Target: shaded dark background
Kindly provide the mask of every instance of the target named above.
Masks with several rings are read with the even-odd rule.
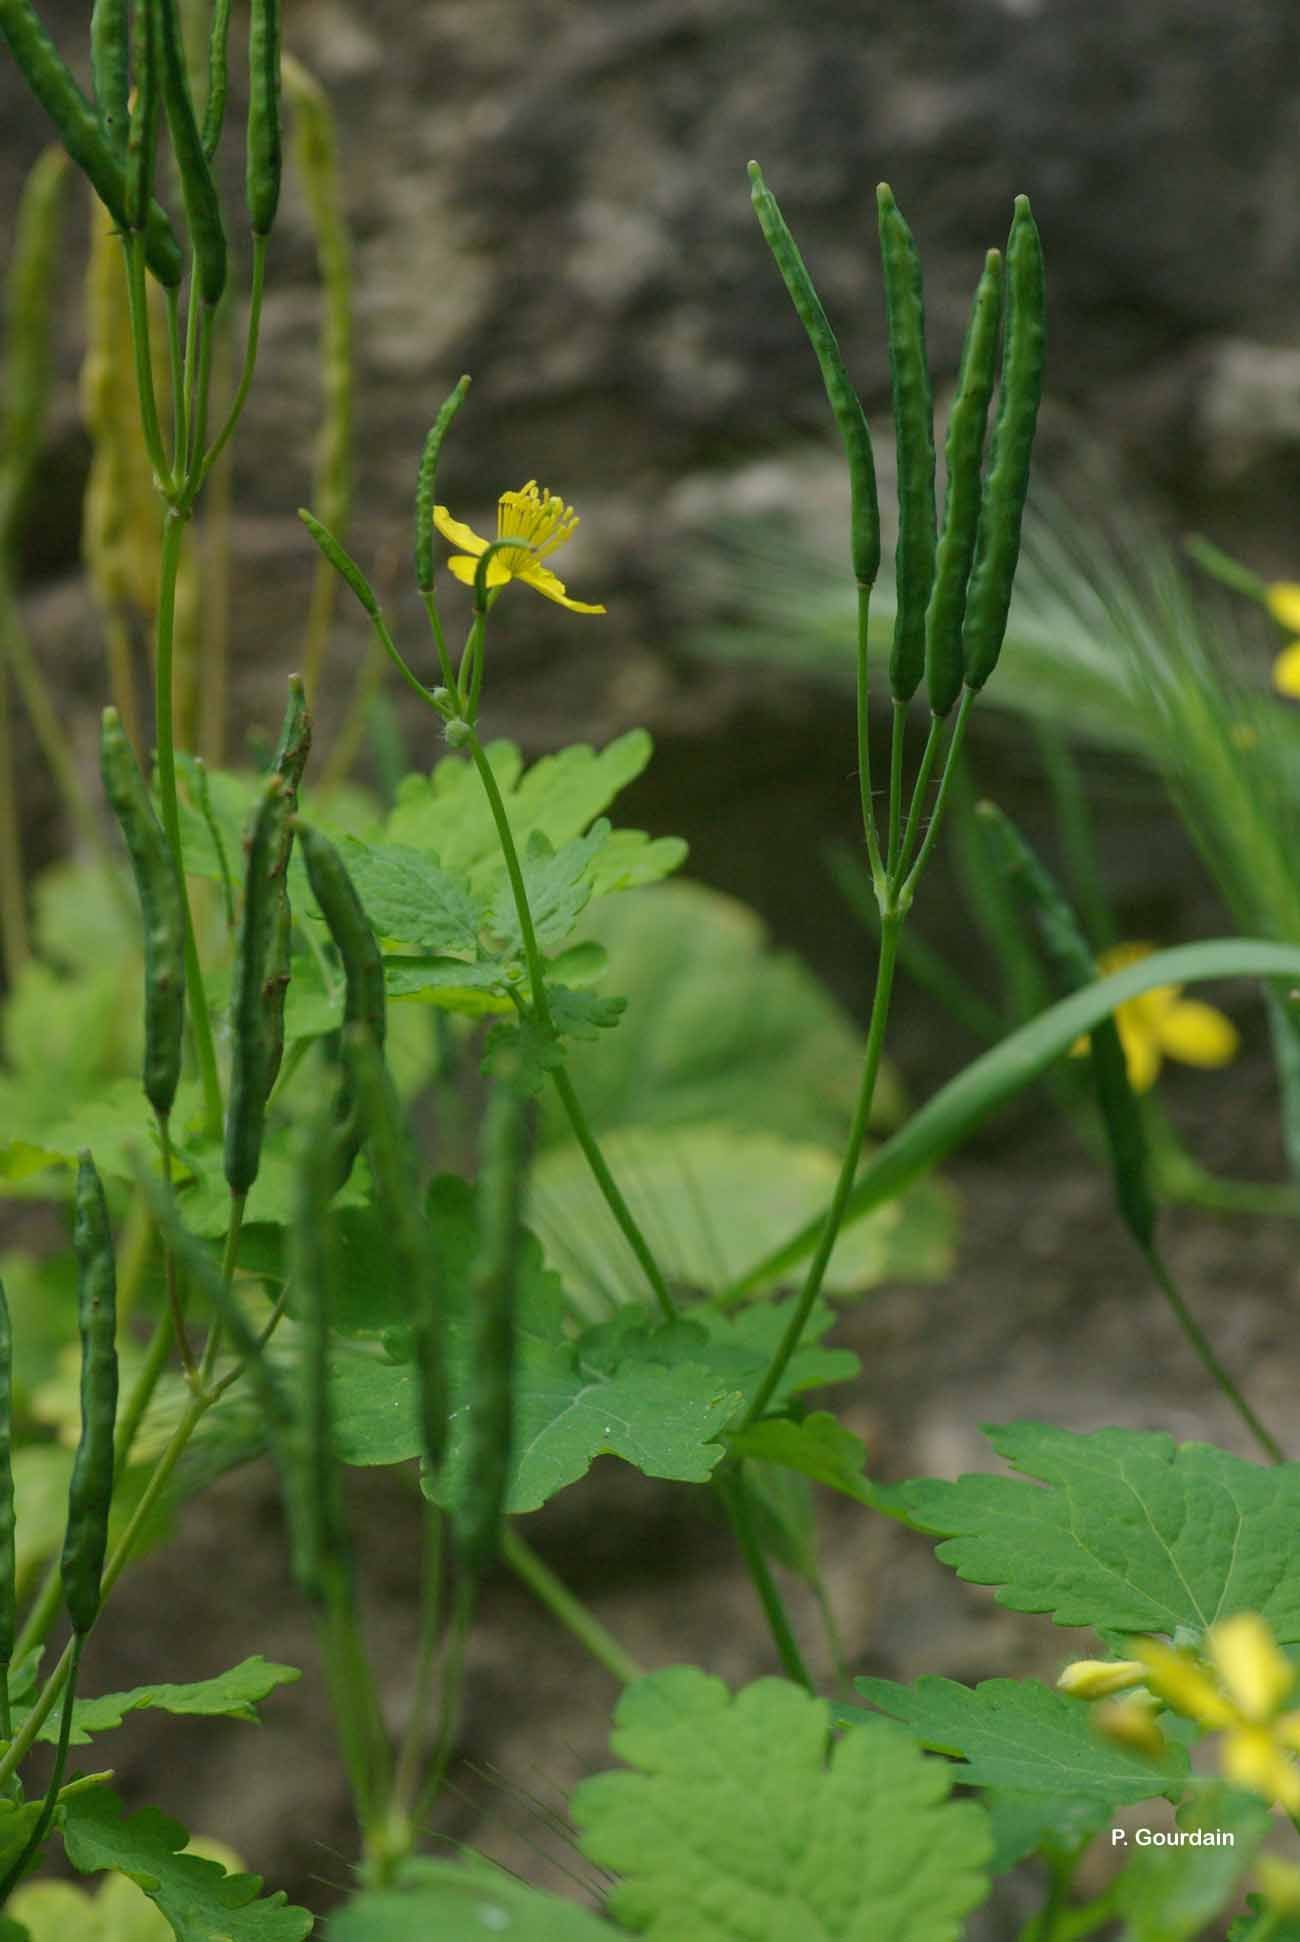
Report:
[[[1096,453],[1169,534],[1201,526],[1268,576],[1300,575],[1300,13],[1291,0],[978,0],[785,6],[783,0],[305,1],[287,8],[286,43],[327,87],[338,116],[356,265],[357,453],[353,549],[364,562],[402,561],[418,447],[435,408],[462,369],[476,382],[443,461],[441,496],[482,530],[500,490],[537,476],[585,515],[560,568],[576,596],[606,601],[606,619],[575,618],[522,595],[504,604],[493,641],[485,722],[536,752],[646,722],[660,753],[624,806],[627,820],[690,838],[694,874],[749,898],[861,1014],[870,961],[819,860],[827,840],[855,829],[852,732],[841,694],[778,674],[700,664],[684,645],[694,615],[683,562],[719,507],[782,506],[803,521],[837,462],[815,367],[752,220],[744,164],[758,157],[812,268],[888,457],[888,379],[874,248],[874,182],[889,178],[923,251],[933,365],[951,373],[984,248],[1003,239],[1016,191],[1030,192],[1048,253],[1051,340],[1042,468],[1061,487]],[[847,1325],[867,1364],[856,1420],[888,1474],[980,1462],[975,1423],[1021,1413],[1086,1427],[1111,1419],[1238,1443],[1113,1226],[1106,1185],[1051,1122],[1029,1113],[993,1130],[951,1170],[967,1201],[958,1274],[946,1292],[887,1291]],[[319,397],[315,255],[300,193],[290,183],[274,242],[259,375],[237,450],[232,747],[251,722],[273,724],[314,561],[293,511],[307,496]],[[310,1899],[312,1873],[343,1880],[350,1842],[315,1673],[270,1707],[254,1762],[246,1729],[133,1728],[123,1778],[144,1797],[163,1796]],[[650,1663],[696,1655],[737,1680],[771,1666],[740,1580],[719,1572],[720,1532],[665,1512],[661,1494],[620,1476],[538,1521],[555,1559]],[[311,1646],[275,1549],[275,1493],[261,1474],[231,1479],[197,1513],[188,1549],[147,1567],[117,1606],[115,1681],[185,1677],[186,1643],[211,1628],[234,1658],[255,1647],[311,1665]],[[864,1528],[857,1513],[828,1520],[831,1576],[855,1669],[975,1676],[1057,1662],[1069,1644],[948,1579],[914,1540]],[[609,1685],[499,1585],[472,1664],[464,1747],[532,1787],[534,1763],[559,1784],[602,1758]],[[25,554],[27,618],[88,757],[102,678],[97,624],[76,569],[86,449],[76,413],[80,258],[69,261],[44,488]],[[1188,1215],[1170,1241],[1188,1293],[1244,1367],[1266,1359],[1255,1394],[1265,1416],[1291,1392],[1273,1303],[1295,1280],[1287,1234]],[[1210,934],[1218,912],[1175,824],[1112,790],[1102,831],[1126,918],[1170,936]],[[1248,1060],[1232,1082],[1182,1077],[1169,1090],[1207,1161],[1244,1172],[1278,1164],[1262,1030],[1246,1018]],[[374,1559],[390,1702],[400,1718],[414,1589],[398,1491],[368,1480],[396,1534]],[[973,1049],[933,1011],[909,1000],[893,1040],[907,1080],[922,1095]],[[0,60],[0,205],[7,209],[46,132],[9,62]],[[441,1825],[542,1878],[517,1809],[491,1787]],[[975,751],[1033,827],[1043,814],[1036,769],[1005,724],[975,734]],[[336,628],[320,708],[337,719],[367,634],[346,608]],[[30,845],[49,856],[66,841],[33,751],[24,751]],[[970,958],[959,908],[938,879],[921,924]],[[43,10],[68,52],[79,49],[85,5],[47,0]],[[252,1526],[268,1535],[232,1587],[220,1567]],[[414,646],[419,612],[398,571],[391,604]],[[413,762],[433,758],[423,719],[402,714]],[[238,207],[238,77],[225,165]],[[176,1665],[156,1663],[158,1612],[168,1614]]]

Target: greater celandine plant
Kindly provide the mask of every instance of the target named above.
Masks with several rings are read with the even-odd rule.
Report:
[[[623,1188],[570,1069],[581,1043],[617,1027],[623,1001],[595,991],[605,953],[573,932],[588,903],[676,868],[683,846],[611,828],[602,811],[648,753],[641,740],[564,751],[524,773],[515,750],[480,738],[491,613],[513,582],[586,616],[549,565],[577,523],[571,506],[534,481],[501,496],[496,536],[484,539],[437,501],[438,457],[469,389],[463,377],[437,414],[417,471],[414,562],[437,679],[422,680],[333,523],[302,513],[325,562],[361,601],[382,652],[437,719],[450,753],[428,778],[408,778],[381,827],[326,829],[302,799],[312,734],[308,687],[292,676],[280,738],[261,779],[204,771],[176,747],[173,650],[182,534],[249,398],[280,169],[279,0],[251,0],[246,193],[252,276],[243,365],[215,436],[208,421],[227,267],[226,222],[213,165],[224,122],[230,7],[212,5],[202,117],[192,98],[177,0],[95,0],[88,99],[25,0],[0,0],[0,32],[120,234],[138,412],[160,502],[152,786],[117,710],[103,716],[102,779],[132,864],[144,929],[143,1099],[95,1112],[97,1159],[77,1141],[74,1239],[82,1386],[62,1548],[19,1623],[12,1329],[0,1298],[0,1849],[3,1942],[69,1932],[27,1875],[55,1833],[75,1869],[129,1877],[185,1942],[304,1937],[313,1915],[185,1847],[185,1830],[153,1809],[126,1816],[102,1773],[67,1777],[72,1749],[142,1705],[243,1716],[295,1671],[255,1657],[217,1677],[86,1699],[77,1692],[83,1645],[159,1508],[244,1394],[282,1479],[295,1576],[313,1611],[361,1841],[358,1892],[328,1923],[334,1942],[507,1933],[548,1942],[646,1934],[663,1942],[944,1942],[1006,1867],[1038,1854],[1049,1874],[1035,1942],[1092,1934],[1118,1916],[1134,1938],[1192,1936],[1229,1904],[1280,1808],[1300,1812],[1293,1664],[1281,1648],[1300,1642],[1300,1573],[1291,1560],[1300,1475],[1253,1417],[1269,1466],[1151,1433],[1013,1425],[993,1433],[999,1455],[1044,1488],[1003,1476],[887,1486],[867,1479],[861,1442],[801,1394],[854,1373],[853,1358],[823,1348],[827,1275],[841,1230],[901,1193],[994,1108],[1089,1038],[1122,1213],[1156,1259],[1129,1082],[1111,1013],[1146,992],[1217,976],[1300,977],[1295,947],[1240,938],[1156,954],[1101,979],[1055,890],[1004,831],[1070,992],[977,1059],[865,1160],[901,934],[948,808],[970,707],[996,670],[1011,595],[1043,368],[1044,270],[1028,199],[1017,198],[1006,255],[990,251],[975,294],[949,426],[941,523],[919,259],[890,190],[877,195],[900,489],[887,781],[876,815],[866,645],[880,546],[870,431],[824,310],[774,197],[751,166],[755,214],[817,359],[848,458],[858,623],[856,732],[862,819],[881,940],[856,1109],[828,1205],[709,1299],[683,1295]],[[582,1783],[571,1803],[581,1849],[614,1879],[598,1912],[539,1894],[475,1857],[449,1864],[418,1852],[454,1749],[460,1685],[479,1585],[500,1558],[625,1688],[614,1726],[624,1770]],[[1057,1691],[1033,1681],[858,1680],[871,1711],[818,1697],[772,1566],[811,1552],[810,1482],[942,1539],[941,1558],[1015,1607],[1095,1629],[1107,1656],[1069,1667]],[[717,1494],[752,1578],[784,1672],[734,1693],[694,1666],[646,1673],[523,1541],[517,1519],[581,1476],[600,1453]],[[426,1513],[419,1651],[404,1732],[393,1745],[365,1642],[341,1467],[418,1460]],[[540,1096],[550,1092],[645,1284],[594,1323],[543,1259],[525,1212]],[[423,1180],[391,1051],[410,1000],[491,1024],[477,1178]],[[1073,1871],[1122,1806],[1173,1800],[1186,1850],[1136,1853],[1090,1906],[1071,1902]],[[1299,1936],[1297,1872],[1271,1858],[1234,1939]],[[472,599],[464,647],[453,657],[438,592],[435,532]],[[155,1238],[165,1298],[143,1349],[122,1326]],[[10,1184],[69,1154],[17,1128],[4,1154]],[[153,192],[164,123],[185,220],[186,248]],[[148,280],[163,290],[170,424],[154,364]],[[929,721],[910,797],[903,786],[909,716],[923,683]],[[1222,1778],[1191,1769],[1187,1745],[1199,1734],[1222,1747]],[[346,247],[327,221],[324,273],[345,288]],[[33,1786],[27,1759],[39,1739],[55,1743],[54,1770]],[[41,1653],[64,1610],[72,1637],[48,1674]],[[7,418],[30,451],[35,424],[21,391]],[[328,496],[347,505],[336,447]],[[347,342],[335,319],[335,397]],[[107,1891],[83,1923],[110,1921]]]

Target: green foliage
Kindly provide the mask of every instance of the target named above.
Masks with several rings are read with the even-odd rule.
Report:
[[[959,1933],[962,1916],[983,1897],[990,1842],[985,1816],[973,1801],[949,1802],[950,1776],[943,1763],[923,1757],[904,1734],[882,1723],[853,1729],[828,1749],[829,1709],[782,1680],[761,1680],[736,1694],[692,1667],[678,1667],[648,1677],[626,1691],[616,1712],[612,1745],[634,1771],[605,1774],[580,1784],[570,1804],[585,1854],[621,1875],[609,1898],[616,1919],[655,1942],[789,1942],[794,1935],[824,1934],[845,1942],[947,1942]]]
[[[875,1507],[875,1493],[864,1476],[865,1448],[861,1440],[843,1427],[832,1414],[819,1410],[800,1420],[773,1417],[733,1434],[728,1441],[733,1454],[791,1471],[846,1494],[865,1505]]]
[[[297,1668],[266,1661],[259,1653],[213,1678],[180,1684],[160,1683],[81,1700],[74,1703],[71,1744],[89,1744],[93,1735],[120,1727],[127,1714],[144,1709],[162,1710],[175,1715],[234,1718],[257,1723],[256,1705],[278,1686],[296,1681],[301,1675]],[[50,1718],[43,1725],[37,1737],[53,1744],[58,1736],[57,1720]],[[27,1714],[21,1709],[15,1709],[15,1723],[20,1726]]]
[[[472,1856],[468,1864],[440,1863],[421,1859],[407,1863],[397,1884],[387,1889],[363,1891],[329,1921],[327,1942],[412,1942],[417,1935],[436,1935],[439,1942],[486,1942],[486,1938],[507,1933],[512,1942],[603,1942],[612,1942],[620,1932],[577,1905],[545,1896]]]
[[[1272,1823],[1270,1812],[1261,1801],[1224,1786],[1211,1786],[1179,1808],[1177,1828],[1187,1836],[1199,1831],[1230,1836],[1223,1844],[1193,1845],[1176,1848],[1152,1846],[1139,1849],[1127,1863],[1115,1886],[1114,1908],[1126,1919],[1125,1942],[1188,1942],[1204,1933],[1204,1925],[1221,1912],[1250,1866]]]
[[[1172,1745],[1157,1762],[1109,1740],[1097,1730],[1089,1703],[1031,1681],[992,1679],[972,1689],[944,1678],[925,1676],[910,1687],[878,1678],[855,1678],[854,1688],[907,1728],[923,1746],[961,1759],[953,1778],[967,1785],[998,1787],[1045,1797],[1067,1797],[1114,1807],[1162,1794],[1177,1796],[1189,1772],[1186,1750]],[[867,1716],[852,1708],[841,1710],[841,1716],[859,1719]]]
[[[1258,1612],[1283,1644],[1300,1640],[1300,1575],[1284,1570],[1300,1505],[1300,1463],[1261,1468],[1205,1444],[1175,1445],[1167,1434],[1108,1429],[1082,1435],[1029,1422],[985,1431],[996,1452],[1015,1468],[1048,1484],[1047,1490],[999,1476],[970,1475],[952,1483],[928,1480],[905,1484],[889,1495],[889,1506],[916,1528],[944,1538],[936,1554],[967,1581],[1000,1586],[998,1601],[1019,1610],[1051,1613],[1054,1623],[1121,1632],[1203,1630],[1235,1612]]]
[[[113,1868],[130,1877],[154,1901],[171,1925],[178,1942],[212,1942],[216,1936],[227,1942],[301,1942],[311,1931],[314,1919],[306,1910],[289,1906],[282,1891],[262,1898],[260,1876],[227,1873],[219,1865],[183,1851],[189,1836],[179,1824],[151,1807],[126,1816],[117,1796],[102,1786],[72,1796],[63,1806],[62,1837],[70,1863],[82,1874]]]

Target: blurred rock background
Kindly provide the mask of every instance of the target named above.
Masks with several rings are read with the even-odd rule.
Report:
[[[1201,526],[1267,576],[1300,575],[1300,13],[1290,0],[802,0],[288,0],[285,43],[327,87],[338,118],[356,268],[357,444],[352,551],[392,580],[391,606],[412,644],[425,637],[404,569],[414,464],[431,414],[462,369],[475,383],[442,464],[442,497],[481,531],[501,490],[535,476],[578,506],[584,525],[560,564],[574,594],[608,603],[605,620],[577,618],[522,595],[503,604],[492,642],[486,720],[535,752],[644,721],[660,746],[652,771],[626,798],[626,819],[691,839],[693,873],[749,898],[860,1012],[868,976],[863,940],[818,862],[827,840],[855,829],[851,731],[840,695],[778,673],[698,662],[685,646],[696,613],[691,550],[720,512],[772,512],[823,535],[845,521],[833,437],[815,368],[751,217],[745,162],[758,157],[812,268],[878,432],[881,476],[889,475],[888,380],[875,253],[873,185],[889,179],[921,245],[936,383],[953,370],[984,248],[1004,239],[1014,193],[1030,192],[1048,253],[1051,341],[1042,471],[1065,488],[1097,458],[1170,534]],[[1110,1222],[1107,1188],[1066,1142],[994,1137],[953,1172],[973,1201],[944,1344],[929,1307],[904,1290],[851,1325],[869,1360],[862,1424],[892,1471],[977,1462],[974,1422],[1016,1413],[1148,1423],[1151,1369],[1161,1370],[1164,1424],[1234,1443]],[[319,404],[316,259],[300,193],[290,186],[274,241],[258,380],[236,451],[232,747],[252,724],[273,725],[314,562],[294,509],[307,497]],[[1015,1648],[1050,1662],[1060,1643],[937,1571],[924,1548],[835,1519],[843,1618],[855,1663],[910,1676],[924,1667],[972,1678],[1007,1669]],[[268,1726],[260,1782],[239,1727],[226,1762],[206,1725],[193,1741],[193,1816],[310,1897],[313,1871],[340,1880],[348,1837],[315,1681],[273,1709],[299,1712],[300,1738]],[[504,1588],[471,1672],[468,1747],[526,1784],[530,1756],[561,1781],[601,1757],[608,1690]],[[59,345],[60,384],[24,568],[29,622],[89,754],[102,676],[97,624],[76,572],[86,448],[76,408],[81,252],[70,251]],[[719,1534],[673,1535],[678,1564],[654,1567],[652,1510],[631,1483],[614,1501],[590,1578],[606,1618],[651,1660],[730,1640],[729,1677],[768,1668],[764,1637],[736,1644],[741,1592],[714,1575]],[[272,1551],[218,1615],[195,1594],[248,1519],[276,1520],[270,1485],[234,1478],[201,1514],[188,1573],[162,1558],[139,1578],[141,1640],[170,1605],[181,1633],[214,1618],[270,1653],[311,1655],[298,1616],[268,1638],[255,1611],[293,1598]],[[1273,1236],[1202,1220],[1185,1244],[1188,1297],[1235,1293],[1229,1357],[1274,1348],[1271,1293],[1285,1265]],[[1210,909],[1177,826],[1151,814],[1136,845],[1121,802],[1102,834],[1126,904],[1194,930]],[[1188,1092],[1228,1165],[1276,1161],[1266,1068],[1257,1067],[1224,1126],[1210,1092]],[[7,210],[46,133],[11,64],[0,59],[0,206]],[[906,1076],[923,1092],[970,1050],[928,1011],[914,1009],[896,1041]],[[1006,727],[975,739],[1032,824],[1040,787]],[[336,716],[368,637],[345,605],[331,647],[321,713]],[[537,1873],[492,1800],[447,1828]],[[65,842],[31,746],[25,748],[33,854],[51,855]],[[172,1722],[133,1729],[137,1780],[181,1745]],[[41,0],[62,46],[81,57],[85,0]],[[547,1748],[516,1746],[512,1726],[539,1700],[527,1664],[546,1687]],[[939,893],[922,920],[961,950],[961,918]],[[593,1540],[557,1515],[559,1561],[573,1567]],[[432,759],[425,720],[402,711],[412,762]],[[414,1577],[395,1550],[387,1589],[400,1612]],[[238,207],[238,112],[223,156]],[[152,1658],[117,1672],[123,1684],[158,1674]],[[396,1615],[391,1664],[410,1653]]]

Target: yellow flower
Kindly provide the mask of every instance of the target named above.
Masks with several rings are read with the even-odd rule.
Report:
[[[494,553],[486,568],[487,588],[499,588],[516,579],[569,610],[581,613],[605,613],[605,606],[582,603],[569,597],[563,584],[542,562],[571,539],[579,517],[560,499],[530,481],[520,491],[503,493],[498,503],[497,540],[518,539],[522,545]],[[438,531],[462,552],[452,555],[447,564],[454,575],[466,584],[473,585],[479,558],[491,543],[452,517],[445,506],[436,505],[433,516]]]
[[[1271,614],[1288,633],[1300,634],[1300,584],[1276,581],[1266,589],[1266,604]],[[1275,691],[1289,698],[1300,699],[1300,640],[1295,639],[1279,653],[1274,662],[1272,678]]]
[[[1114,1014],[1131,1086],[1140,1093],[1153,1086],[1165,1057],[1200,1067],[1217,1068],[1229,1063],[1238,1051],[1239,1037],[1233,1025],[1222,1013],[1202,1002],[1181,998],[1182,986],[1159,986],[1121,1004]],[[1106,976],[1150,955],[1154,947],[1143,943],[1128,943],[1099,955],[1098,970]],[[1088,1051],[1088,1039],[1082,1038],[1071,1049],[1076,1057]]]
[[[1265,1622],[1255,1613],[1241,1613],[1210,1627],[1204,1639],[1210,1671],[1191,1655],[1154,1640],[1135,1641],[1134,1654],[1145,1665],[1147,1687],[1176,1710],[1223,1735],[1220,1766],[1228,1781],[1261,1795],[1293,1814],[1300,1812],[1300,1768],[1291,1756],[1300,1750],[1300,1711],[1282,1712],[1296,1685],[1296,1669],[1280,1650]]]
[[[1058,1677],[1057,1686],[1062,1691],[1089,1700],[1110,1696],[1144,1683],[1146,1671],[1144,1663],[1136,1660],[1080,1660],[1067,1665]]]

